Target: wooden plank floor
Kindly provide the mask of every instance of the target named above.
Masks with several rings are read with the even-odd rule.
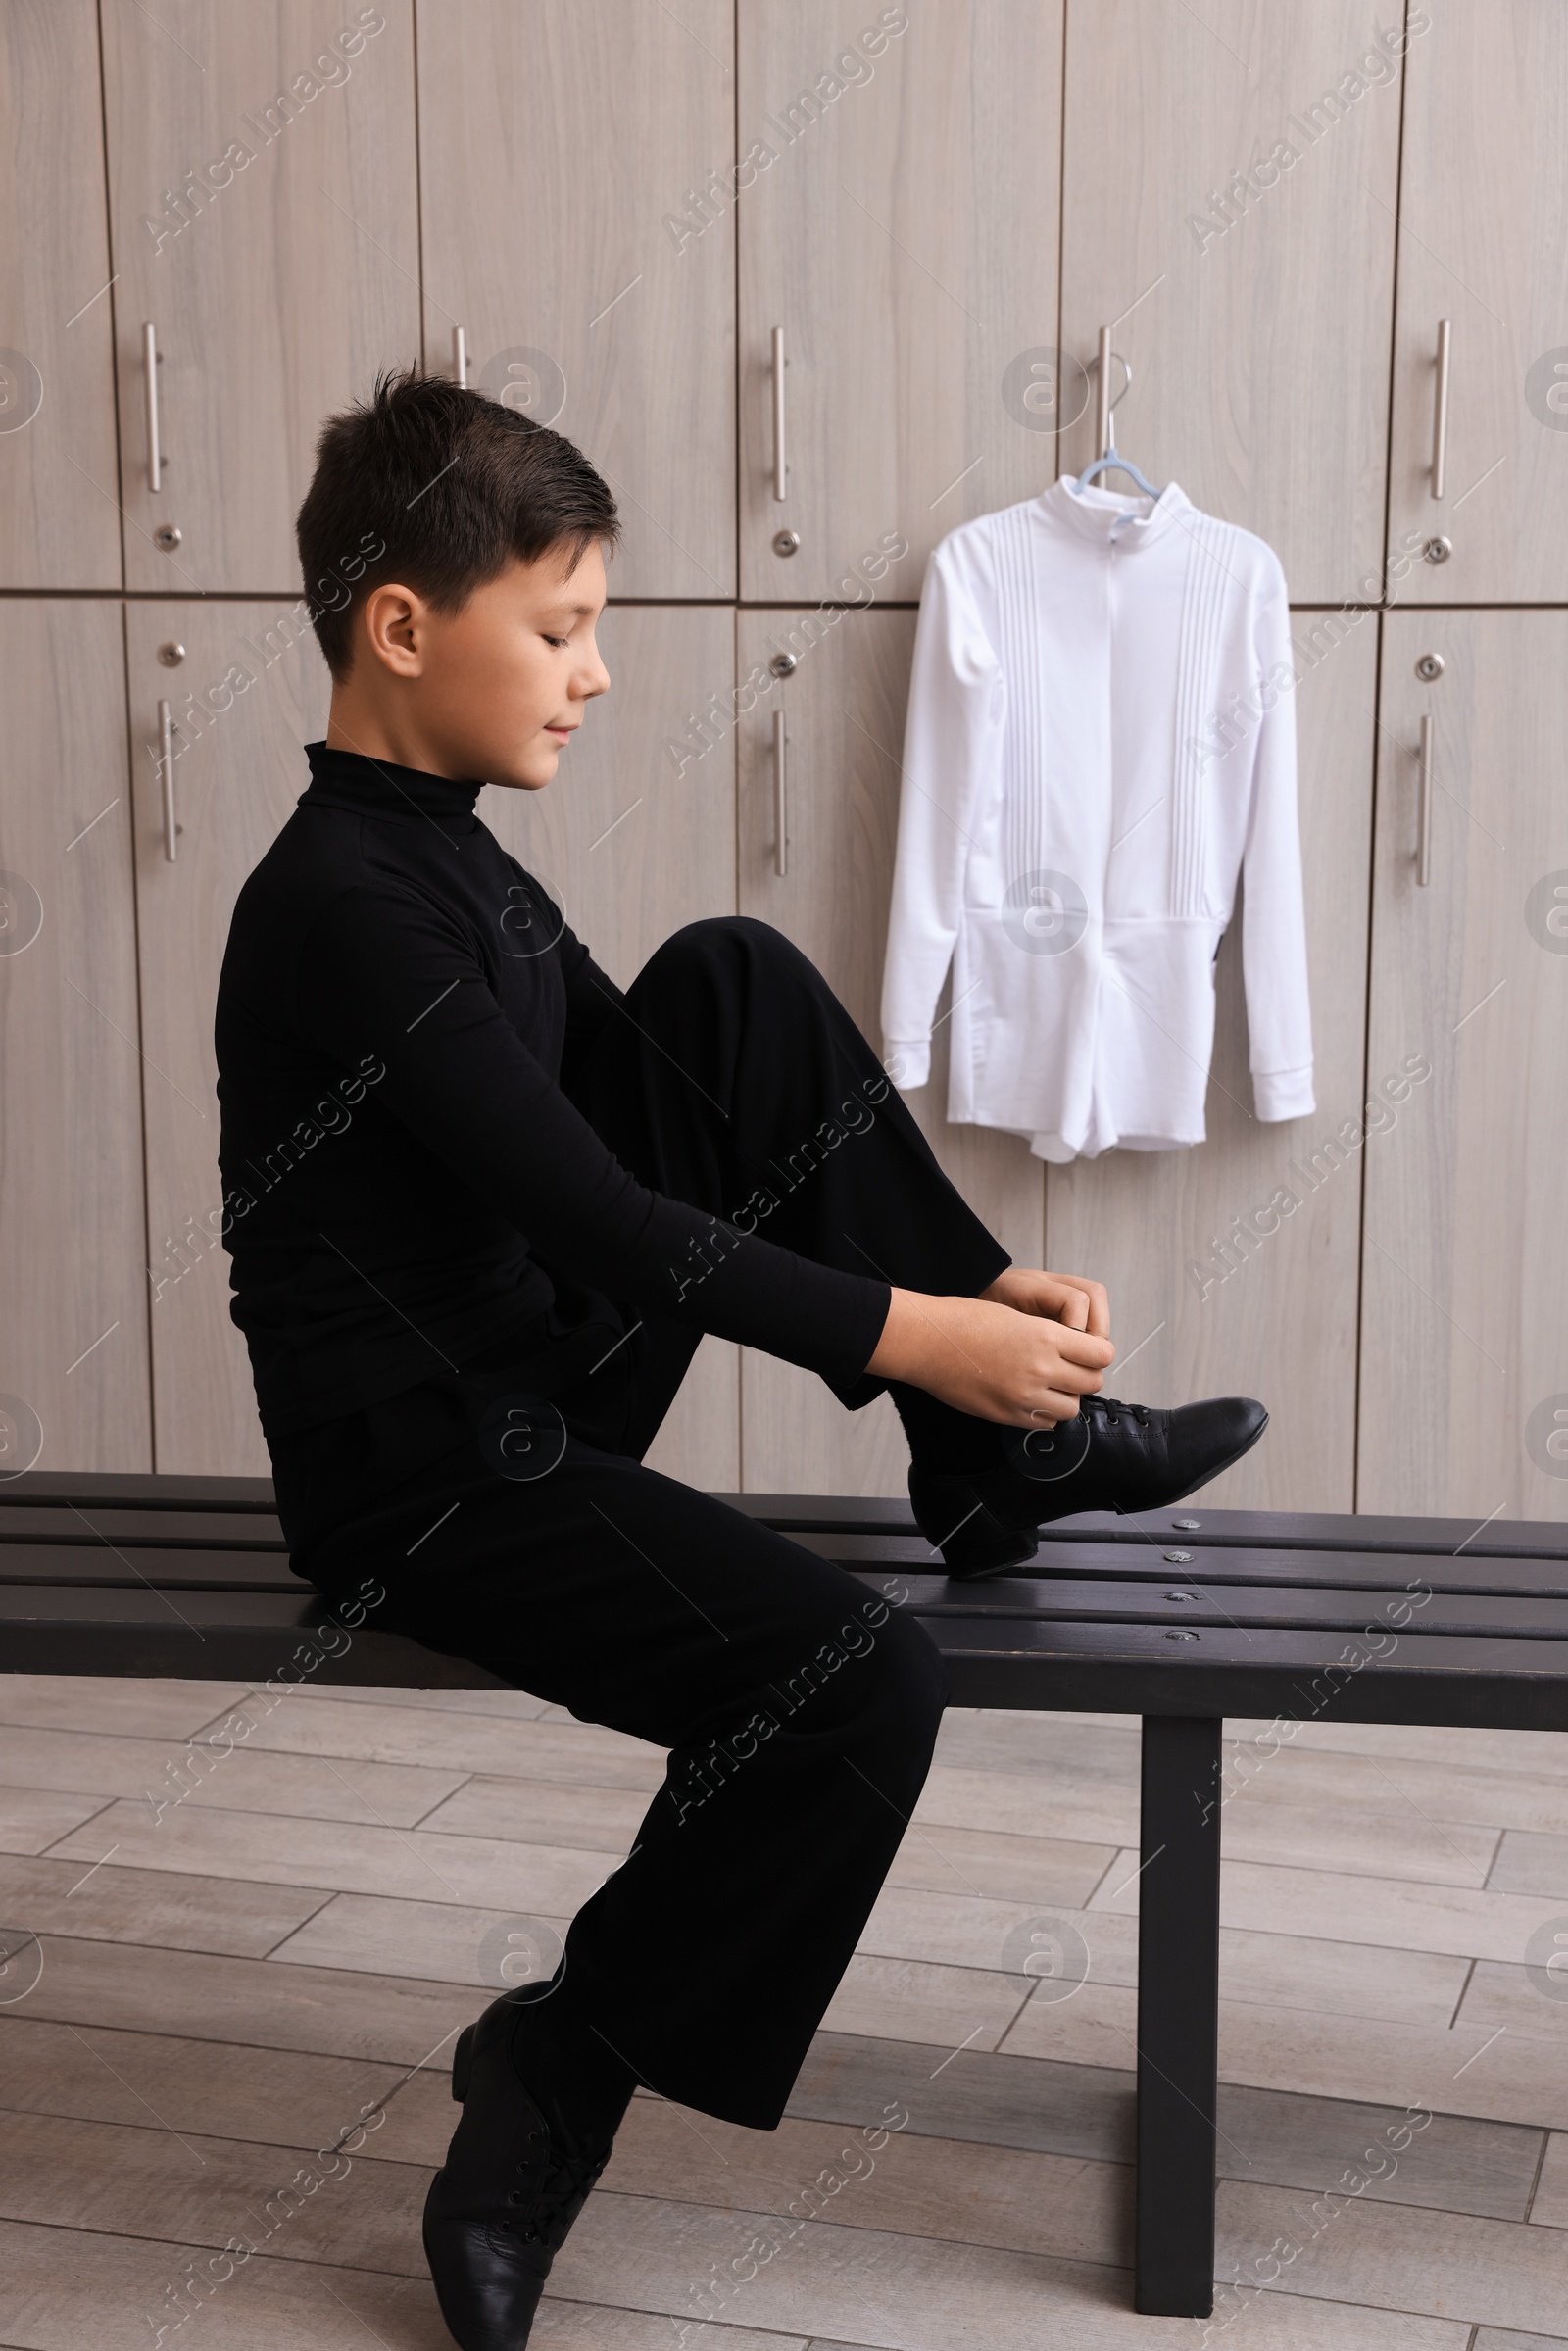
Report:
[[[1568,1935],[1568,1737],[1310,1725],[1282,1745],[1257,1724],[1228,1726],[1222,2041],[1220,2298],[1210,2325],[1131,2314],[1129,2253],[1137,1881],[1137,1729],[1124,1718],[951,1713],[917,1817],[777,2133],[747,2132],[638,2095],[609,2172],[558,2264],[534,2340],[545,2351],[1526,2351],[1568,2342],[1568,1994],[1526,1964]],[[299,1690],[280,1704],[239,1686],[0,1679],[0,2351],[437,2351],[446,2344],[418,2243],[419,2207],[452,2123],[450,2045],[520,1935],[542,1951],[626,1848],[662,1765],[658,1751],[510,1693]],[[809,2182],[822,2183],[820,2218],[790,2217]],[[226,2244],[243,2256],[220,2282],[206,2266]]]

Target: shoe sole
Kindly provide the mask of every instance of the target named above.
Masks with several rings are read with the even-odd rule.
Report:
[[[1257,1429],[1230,1453],[1211,1466],[1179,1493],[1155,1507],[1162,1509],[1171,1508],[1211,1482],[1248,1453],[1266,1431],[1270,1419],[1266,1412]],[[949,1565],[947,1569],[949,1580],[966,1583],[993,1580],[1006,1576],[1025,1577],[1042,1573],[1034,1564],[1039,1552],[1037,1537],[1037,1552],[1024,1560],[956,1571]],[[1140,1515],[1137,1511],[1130,1513],[1116,1506],[1115,1515]],[[1046,1569],[1045,1575],[1054,1574],[1054,1569]]]

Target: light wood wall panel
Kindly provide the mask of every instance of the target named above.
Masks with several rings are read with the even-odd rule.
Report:
[[[419,109],[427,355],[432,367],[450,367],[455,326],[466,331],[469,379],[576,440],[612,484],[626,533],[613,577],[619,595],[713,598],[735,593],[734,201],[726,186],[733,142],[733,12],[726,0],[685,0],[678,10],[583,0],[564,9],[533,0],[452,0],[419,13]]]
[[[0,586],[105,588],[120,584],[109,243],[100,121],[97,16],[91,0],[20,0],[0,13],[0,215],[7,226],[0,244]]]
[[[863,0],[749,0],[741,12],[737,155],[758,157],[758,177],[739,200],[742,595],[752,599],[861,596],[854,566],[890,532],[907,543],[882,592],[914,599],[930,547],[956,522],[1042,490],[1055,471],[1051,439],[1028,410],[1004,402],[1004,377],[1021,354],[1056,343],[1061,41],[1061,0],[944,0],[942,7],[872,7]],[[773,327],[785,330],[788,484],[783,504],[773,498],[769,353]],[[800,533],[799,553],[781,558],[772,544],[781,527]]]
[[[1568,599],[1568,318],[1562,259],[1568,243],[1568,13],[1528,0],[1427,0],[1415,13],[1433,27],[1410,48],[1402,189],[1398,311],[1395,370],[1391,550],[1423,547],[1436,534],[1451,539],[1452,555],[1439,565],[1417,559],[1399,597],[1409,603]],[[1450,320],[1446,484],[1442,502],[1432,496],[1437,325]]]
[[[1395,613],[1386,620],[1374,902],[1370,1070],[1377,1077],[1419,1054],[1433,1070],[1400,1112],[1399,1125],[1368,1150],[1361,1381],[1360,1506],[1365,1509],[1568,1520],[1568,1267],[1562,1237],[1563,1173],[1568,1147],[1568,799],[1562,790],[1562,745],[1568,730],[1568,612]],[[1416,879],[1419,728],[1432,719],[1432,841],[1429,884]],[[1439,680],[1423,681],[1414,664],[1430,652],[1446,663]]]
[[[157,1469],[195,1474],[268,1474],[245,1345],[229,1316],[228,1257],[216,1237],[221,1202],[213,1022],[219,975],[238,889],[285,823],[310,777],[301,745],[323,734],[329,682],[313,637],[283,605],[147,603],[128,607],[129,716],[147,1125],[148,1224]],[[170,699],[177,725],[172,784],[179,831],[174,863],[166,861],[157,759],[159,698]],[[165,645],[183,645],[183,661],[168,668],[157,658]]]
[[[6,784],[0,802],[0,1477],[38,1463],[49,1469],[145,1470],[152,1467],[141,1144],[141,1096],[129,815],[123,777],[124,670],[121,612],[110,602],[0,600],[0,665],[8,681]]]
[[[738,615],[737,677],[766,679],[775,654],[795,652],[797,669],[765,689],[738,730],[740,909],[777,925],[817,964],[874,1046],[880,1037],[878,1012],[898,818],[900,764],[915,615],[903,610],[846,612],[833,617],[795,611]],[[810,1373],[747,1349],[743,1358],[743,1465],[748,1490],[903,1494],[908,1460],[897,1417],[886,1397],[851,1416]],[[945,1061],[935,1081],[909,1100],[940,1160],[982,1219],[1020,1262],[1040,1261],[1043,1172],[1019,1138],[946,1124]],[[787,728],[787,872],[781,880],[774,871],[773,709],[784,710]]]
[[[1377,594],[1382,560],[1390,337],[1394,280],[1401,68],[1359,0],[1319,0],[1310,8],[1272,8],[1257,0],[1218,0],[1199,11],[1154,0],[1075,0],[1068,13],[1062,345],[1081,364],[1093,360],[1102,324],[1135,370],[1132,388],[1116,410],[1117,440],[1156,484],[1175,478],[1198,506],[1255,531],[1277,548],[1297,601]],[[1093,401],[1062,443],[1063,469],[1079,470],[1093,455]]]
[[[1251,1394],[1269,1405],[1272,1424],[1259,1446],[1202,1493],[1211,1506],[1345,1511],[1354,1506],[1354,1392],[1362,1145],[1345,1142],[1362,1118],[1367,952],[1367,907],[1378,619],[1294,615],[1300,797],[1317,1109],[1308,1119],[1263,1124],[1253,1114],[1241,963],[1241,904],[1218,955],[1216,1027],[1203,1146],[1163,1153],[1111,1152],[1048,1171],[1046,1244],[1052,1266],[1106,1281],[1119,1358],[1105,1379],[1107,1393],[1163,1405],[1219,1394]]]
[[[326,416],[369,392],[378,369],[416,361],[419,347],[412,0],[351,10],[336,0],[270,0],[268,6],[219,7],[210,0],[169,0],[152,12],[124,0],[104,7],[109,171],[117,287],[117,351],[127,583],[138,590],[298,593],[293,519],[313,472],[317,436]],[[147,320],[158,327],[161,438],[169,464],[160,492],[150,491],[141,333]],[[182,534],[169,550],[154,535],[167,526]]]
[[[611,607],[597,633],[612,685],[592,705],[550,788],[539,794],[488,789],[478,810],[505,847],[554,894],[571,927],[617,985],[627,985],[657,947],[686,922],[735,911],[734,731],[710,725],[697,734],[687,724],[693,712],[730,707],[733,620],[725,608]],[[730,1343],[708,1337],[649,1455],[651,1466],[708,1489],[734,1491],[739,1485],[739,1352]]]

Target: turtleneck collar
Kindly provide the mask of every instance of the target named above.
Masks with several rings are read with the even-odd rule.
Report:
[[[441,778],[423,771],[327,746],[324,741],[305,746],[313,779],[300,805],[336,807],[380,819],[399,820],[435,819],[466,832],[476,825],[475,806],[483,782]]]
[[[1157,542],[1192,507],[1177,483],[1169,482],[1154,501],[1139,493],[1112,493],[1096,482],[1080,493],[1069,477],[1062,476],[1044,494],[1039,504],[1047,518],[1101,546],[1134,549]]]

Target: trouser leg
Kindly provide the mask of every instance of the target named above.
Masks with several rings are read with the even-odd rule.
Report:
[[[669,2097],[754,2128],[775,2125],[818,2021],[851,1956],[923,1784],[946,1690],[941,1659],[920,1626],[851,1576],[709,1497],[574,1438],[547,1475],[513,1483],[472,1435],[312,1550],[312,1577],[341,1592],[373,1572],[389,1592],[369,1621],[481,1664],[582,1717],[670,1748],[666,1774],[620,1867],[581,1903],[566,1938],[564,1974],[537,2019],[556,2046],[586,2047],[594,2034],[641,2081]],[[446,1381],[366,1416],[381,1460],[394,1462],[408,1432],[464,1407]],[[326,1475],[364,1479],[364,1465],[332,1455]],[[513,1835],[530,1841],[524,1784]],[[573,1399],[557,1399],[569,1427]]]
[[[566,1087],[611,1149],[646,1183],[820,1262],[931,1294],[977,1295],[1010,1260],[951,1183],[865,1039],[815,967],[780,933],[753,919],[724,917],[688,926],[660,948],[627,991],[626,1004]],[[913,1408],[930,1440],[982,1427],[927,1398]],[[851,1407],[870,1401],[886,1384],[869,1376],[835,1389]],[[681,1338],[661,1339],[668,1362],[683,1365]],[[647,1394],[661,1411],[674,1389],[655,1380]],[[902,1411],[910,1393],[893,1390]]]

